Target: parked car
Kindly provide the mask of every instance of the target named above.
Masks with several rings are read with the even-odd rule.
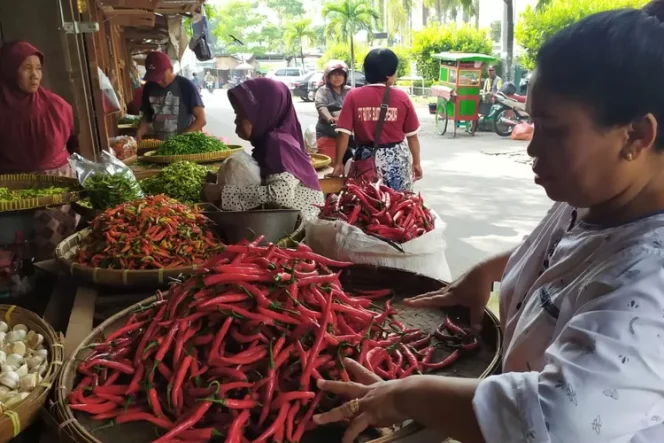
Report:
[[[323,78],[323,71],[318,71],[313,74],[309,80],[308,93],[308,100],[313,101],[316,93],[319,88],[324,85]],[[355,73],[353,75],[355,79],[355,86],[360,87],[366,85],[366,77],[362,72],[358,71],[352,71]],[[351,77],[349,76],[347,83],[350,87],[351,83]]]
[[[274,80],[282,82],[288,85],[306,73],[306,70],[301,68],[282,68],[274,71],[269,72],[266,77]]]
[[[310,72],[305,74],[292,82],[289,86],[293,96],[301,98],[304,101],[310,101],[308,94],[309,81],[316,72]]]

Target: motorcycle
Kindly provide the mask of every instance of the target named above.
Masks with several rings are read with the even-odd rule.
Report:
[[[475,131],[483,131],[494,132],[494,127],[495,119],[499,111],[503,109],[502,105],[498,104],[496,101],[494,93],[482,93],[479,108],[479,116],[477,122],[475,122]]]
[[[207,82],[206,83],[206,88],[210,94],[213,94],[214,88],[214,82],[209,81]]]
[[[526,96],[517,94],[512,90],[503,88],[494,95],[497,108],[493,122],[494,130],[499,136],[506,137],[511,136],[513,130],[516,125],[525,122],[530,122],[531,118],[526,109]]]

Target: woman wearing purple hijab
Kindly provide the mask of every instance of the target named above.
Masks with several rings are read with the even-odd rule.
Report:
[[[315,205],[322,205],[324,201],[317,174],[305,149],[301,128],[292,101],[291,94],[285,84],[264,78],[259,78],[246,81],[228,91],[231,104],[236,114],[236,132],[239,137],[250,142],[254,148],[252,154],[260,168],[262,183],[248,186],[222,185],[216,184],[206,185],[205,192],[207,201],[218,202],[220,197],[222,210],[241,211],[251,210],[264,204],[276,204],[282,207],[299,209],[304,219],[316,218],[319,210]],[[232,157],[226,161],[232,161]]]

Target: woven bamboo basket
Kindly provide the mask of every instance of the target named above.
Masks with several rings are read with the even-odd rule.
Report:
[[[85,229],[70,236],[61,242],[55,249],[55,257],[61,267],[79,282],[88,282],[105,286],[129,286],[145,288],[158,288],[166,286],[174,279],[192,274],[197,266],[172,268],[163,268],[151,270],[135,270],[125,269],[121,270],[97,268],[80,265],[71,259],[77,254],[79,242],[90,233],[90,229]]]
[[[128,166],[133,164],[137,162],[138,161],[138,157],[136,154],[125,159],[119,160],[122,162],[126,165]]]
[[[178,155],[158,155],[156,151],[150,151],[144,154],[142,158],[143,161],[152,163],[167,164],[174,163],[180,161],[190,161],[198,163],[213,163],[222,161],[244,148],[237,146],[229,146],[230,149],[222,151],[198,154]]]
[[[84,191],[78,182],[75,178],[46,175],[44,174],[8,174],[4,175],[0,175],[0,187],[5,187],[13,190],[20,189],[43,188],[52,186],[69,187],[73,191],[57,195],[23,199],[10,202],[0,202],[0,212],[4,212],[26,210],[58,205],[68,204],[81,198]]]
[[[156,296],[147,299],[120,312],[99,325],[72,353],[65,363],[57,381],[55,400],[50,412],[60,424],[61,434],[65,441],[79,443],[108,443],[120,440],[129,443],[145,443],[155,439],[153,426],[141,423],[129,423],[101,429],[104,422],[91,420],[87,414],[72,411],[67,405],[67,397],[76,382],[78,362],[88,356],[91,350],[87,345],[100,341],[126,323],[127,317],[136,309],[157,300]],[[455,310],[415,309],[405,307],[400,300],[425,292],[438,289],[442,286],[442,282],[417,274],[395,269],[358,265],[344,270],[340,276],[345,289],[350,290],[356,289],[365,290],[392,287],[398,296],[394,301],[400,312],[399,319],[409,327],[418,327],[424,330],[435,330],[447,314],[452,316],[462,325],[468,325],[468,318],[461,312]],[[497,319],[486,310],[482,335],[482,344],[479,351],[471,357],[461,359],[438,374],[462,377],[483,378],[493,373],[499,367],[502,339]],[[367,436],[371,443],[382,443],[393,442],[422,429],[416,424],[406,424],[397,430],[374,430]],[[301,443],[339,443],[344,430],[336,427],[325,427],[306,433]],[[438,355],[437,360],[444,357]],[[93,433],[94,428],[100,428]]]
[[[310,154],[314,168],[317,170],[323,169],[327,167],[331,164],[332,160],[331,157],[321,154]]]
[[[137,143],[137,148],[140,149],[157,149],[162,145],[163,141],[155,139],[145,139],[138,142]]]
[[[6,442],[17,436],[21,431],[31,425],[38,417],[40,410],[45,403],[49,392],[63,363],[64,357],[64,348],[60,339],[51,326],[35,313],[16,306],[8,305],[0,305],[0,317],[11,327],[17,324],[24,324],[30,329],[44,336],[44,345],[49,353],[48,358],[49,366],[41,383],[31,392],[29,396],[16,407],[3,413],[0,417],[0,442]]]

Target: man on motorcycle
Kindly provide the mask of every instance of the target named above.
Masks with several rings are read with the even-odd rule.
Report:
[[[214,76],[212,75],[210,71],[207,71],[205,78],[206,88],[207,88],[210,93],[214,90],[215,80]]]
[[[488,77],[485,81],[484,86],[482,92],[486,94],[495,93],[499,91],[502,87],[502,83],[503,83],[502,79],[498,76],[496,74],[495,66],[489,66],[488,71]]]

